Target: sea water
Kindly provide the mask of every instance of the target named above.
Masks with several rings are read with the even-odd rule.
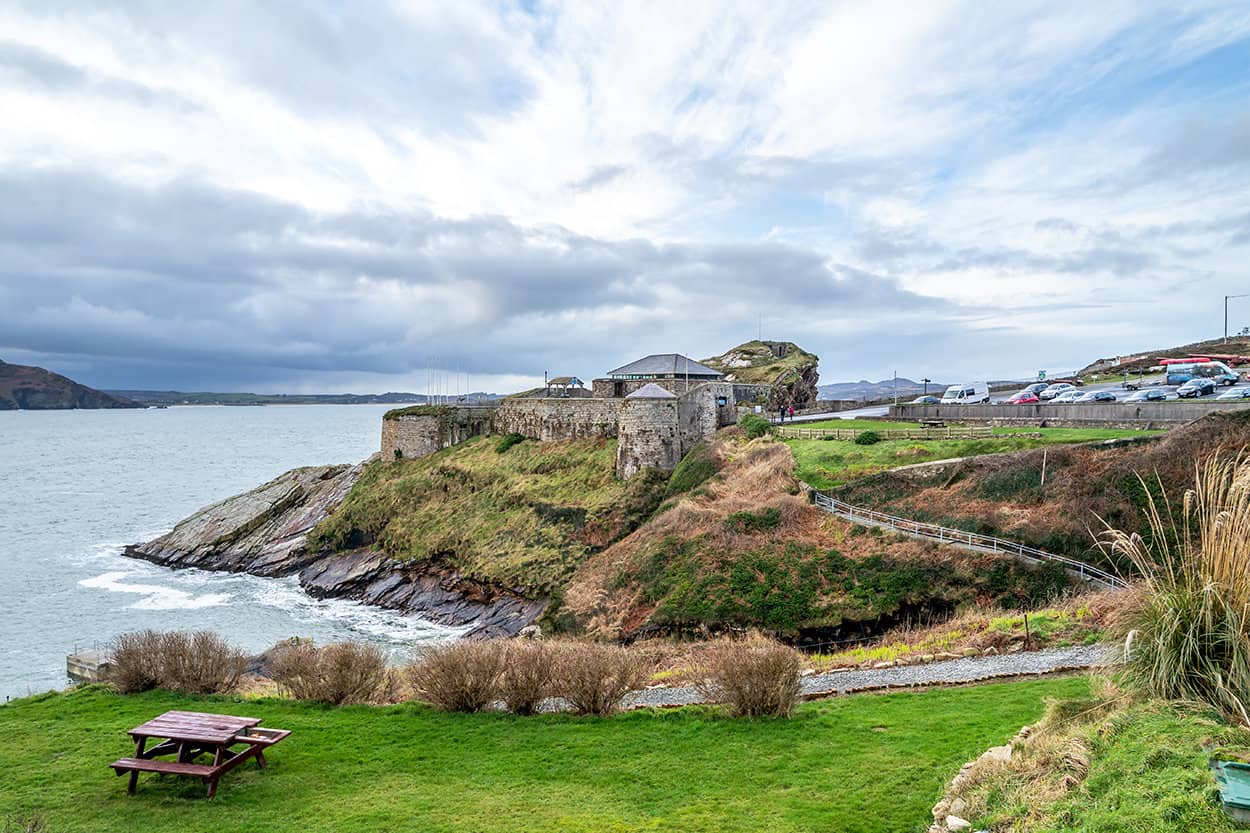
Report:
[[[154,538],[197,509],[259,485],[296,466],[359,462],[377,450],[383,406],[310,405],[251,407],[174,407],[163,410],[0,411],[0,697],[17,697],[66,685],[65,656],[79,649],[105,646],[118,634],[135,629],[214,630],[249,652],[258,652],[287,637],[306,636],[321,642],[347,639],[378,642],[399,660],[421,645],[454,637],[457,631],[421,619],[343,600],[317,600],[305,595],[294,578],[277,579],[195,570],[174,570],[121,556],[122,546]]]

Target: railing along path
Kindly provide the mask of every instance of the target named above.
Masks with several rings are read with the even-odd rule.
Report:
[[[851,429],[829,428],[801,428],[782,425],[776,428],[777,433],[783,437],[795,439],[817,439],[854,440],[866,430],[876,434],[883,440],[975,439],[994,436],[992,427],[970,427],[966,426],[935,428],[901,429]]]
[[[856,523],[882,527],[975,551],[1001,553],[1039,562],[1048,561],[1063,564],[1068,571],[1076,574],[1082,579],[1113,589],[1125,588],[1127,584],[1121,577],[1102,569],[1068,557],[1047,552],[1012,541],[916,521],[852,505],[820,492],[814,492],[814,504],[825,511]]]

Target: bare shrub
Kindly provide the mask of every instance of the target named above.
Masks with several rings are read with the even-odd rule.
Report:
[[[505,650],[501,640],[461,641],[435,647],[427,651],[411,671],[411,682],[417,698],[445,711],[478,712],[497,697],[497,688],[503,669]]]
[[[159,645],[161,687],[192,694],[228,693],[235,689],[247,666],[247,658],[244,653],[232,646],[216,633],[209,631],[191,632],[171,632],[162,634]]]
[[[109,678],[119,692],[126,694],[142,692],[156,688],[161,684],[161,672],[162,634],[154,630],[148,630],[120,634],[111,645]]]
[[[705,655],[703,670],[705,679],[699,683],[699,689],[708,699],[727,703],[735,715],[751,717],[788,717],[792,714],[800,693],[800,678],[801,662],[797,652],[785,645],[760,637],[738,640],[722,640],[710,646]]]
[[[497,684],[497,694],[512,712],[519,715],[533,714],[539,702],[550,694],[553,675],[553,653],[545,642],[523,639],[509,640],[504,652],[504,665]]]
[[[567,700],[577,714],[603,716],[611,715],[619,709],[621,697],[628,691],[640,687],[645,681],[643,665],[639,658],[623,647],[591,642],[563,642],[552,644],[553,662],[553,692]]]
[[[338,704],[367,702],[375,698],[387,677],[386,658],[381,648],[375,645],[349,642],[335,643],[319,648],[309,640],[290,640],[275,647],[271,653],[271,677],[298,699]]]

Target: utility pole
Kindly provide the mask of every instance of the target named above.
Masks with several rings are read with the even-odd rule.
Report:
[[[1223,342],[1228,343],[1228,300],[1235,298],[1243,298],[1250,297],[1250,294],[1240,294],[1236,295],[1224,295],[1224,325]]]
[[[898,403],[897,372],[896,369],[893,373],[894,402],[894,405],[897,407]]]
[[[923,394],[927,395],[927,386],[932,380],[926,377],[921,379],[924,386]]]

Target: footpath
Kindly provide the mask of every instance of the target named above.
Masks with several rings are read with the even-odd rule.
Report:
[[[1030,652],[948,660],[921,665],[898,666],[884,669],[850,669],[808,675],[802,679],[802,696],[812,698],[886,689],[965,684],[1024,676],[1032,676],[1085,669],[1107,664],[1114,660],[1115,652],[1102,645],[1049,649]],[[622,703],[627,708],[689,705],[709,702],[693,685],[647,689],[627,694]]]

